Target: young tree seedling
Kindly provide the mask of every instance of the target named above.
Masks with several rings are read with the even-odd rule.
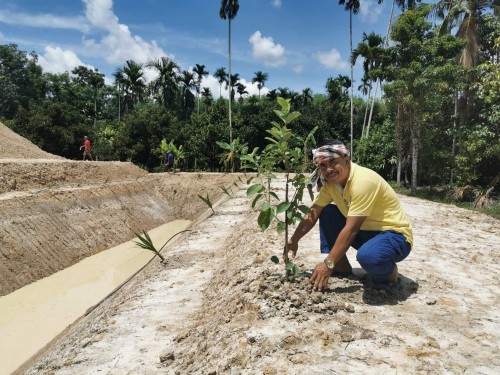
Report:
[[[318,127],[313,129],[305,139],[298,136],[288,127],[291,122],[300,116],[299,111],[290,112],[290,100],[279,97],[277,100],[281,110],[273,110],[282,122],[272,121],[272,127],[266,131],[269,135],[265,139],[269,142],[261,152],[257,147],[251,153],[241,156],[244,168],[255,170],[261,182],[249,186],[247,190],[247,197],[253,197],[252,208],[257,207],[260,211],[257,221],[262,231],[266,230],[273,221],[277,221],[276,228],[279,234],[285,232],[285,241],[283,257],[285,264],[286,279],[292,281],[301,269],[288,259],[288,227],[303,219],[302,215],[310,212],[309,207],[303,203],[303,193],[306,188],[313,200],[312,188],[307,177],[302,173],[305,169],[304,160],[308,142],[314,142],[314,134]],[[280,189],[274,189],[271,182],[277,178],[276,172],[284,172],[286,179],[284,200],[280,199],[277,193]],[[289,195],[290,185],[295,188],[291,199]],[[275,256],[271,260],[275,262],[280,260]],[[250,178],[246,184],[252,183]]]

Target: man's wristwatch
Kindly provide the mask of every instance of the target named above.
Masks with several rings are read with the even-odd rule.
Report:
[[[324,259],[324,264],[326,265],[328,269],[333,270],[335,266],[335,265],[334,261],[331,260],[327,258]]]

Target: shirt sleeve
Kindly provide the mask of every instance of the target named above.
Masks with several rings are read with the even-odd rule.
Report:
[[[331,197],[327,192],[327,190],[324,186],[319,192],[319,194],[318,194],[313,202],[313,204],[315,204],[321,207],[324,207],[331,203],[333,201]]]

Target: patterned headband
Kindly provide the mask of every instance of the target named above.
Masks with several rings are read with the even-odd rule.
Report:
[[[344,144],[336,144],[334,145],[328,145],[322,146],[317,149],[312,149],[313,157],[313,161],[316,166],[319,163],[321,159],[325,158],[330,159],[339,158],[337,157],[351,156]],[[309,178],[314,187],[315,186],[317,190],[324,185],[323,178],[320,171],[318,167],[309,175]]]
[[[334,145],[325,145],[318,148],[312,150],[313,156],[313,161],[316,165],[318,163],[319,159],[328,158],[328,159],[342,157],[347,156],[351,156],[344,144],[336,144]]]

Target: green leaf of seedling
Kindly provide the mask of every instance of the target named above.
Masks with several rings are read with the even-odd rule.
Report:
[[[279,116],[278,117],[284,121],[285,115],[286,114],[282,111],[278,110],[274,110],[275,114]]]
[[[286,265],[286,269],[290,271],[294,275],[298,274],[300,271],[300,267],[293,263],[294,262],[288,261]]]
[[[268,201],[264,201],[261,206],[260,209],[262,211],[266,211],[271,209],[271,206],[269,202]]]
[[[273,143],[279,145],[278,141],[275,140],[269,137],[265,137],[266,141],[267,139],[268,141]]]
[[[312,187],[312,185],[307,185],[307,187],[309,194],[311,200],[313,201],[314,199],[314,195]]]
[[[286,227],[286,223],[282,221],[279,221],[277,225],[277,230],[278,234],[282,234],[285,231]]]
[[[247,190],[247,196],[250,197],[265,190],[264,186],[261,184],[253,184],[255,185],[251,185]]]
[[[283,202],[279,204],[278,203],[276,211],[277,213],[278,214],[284,212],[290,207],[291,203],[289,202]]]
[[[286,124],[288,124],[301,115],[300,113],[295,111],[295,112],[290,113],[287,115],[285,120]]]
[[[266,230],[268,228],[275,216],[275,211],[271,208],[265,211],[261,211],[258,217],[258,224],[262,231]]]
[[[278,97],[277,100],[282,109],[283,112],[288,113],[290,109],[290,99],[285,99],[281,97]]]
[[[299,205],[298,208],[303,214],[309,214],[311,211],[310,207],[306,205]]]
[[[298,188],[300,189],[297,190],[296,197],[297,201],[302,201],[303,199],[303,189]]]
[[[276,264],[279,264],[279,258],[277,256],[273,255],[271,258],[271,261]]]
[[[280,124],[273,120],[274,121],[270,121],[272,122],[270,123],[276,127],[280,127]],[[266,131],[270,132],[270,130],[268,130]]]
[[[277,200],[279,200],[279,199],[278,195],[274,192],[270,191],[269,194],[271,196]]]
[[[263,196],[263,194],[257,194],[252,203],[252,208],[256,208],[255,207],[257,203]]]

